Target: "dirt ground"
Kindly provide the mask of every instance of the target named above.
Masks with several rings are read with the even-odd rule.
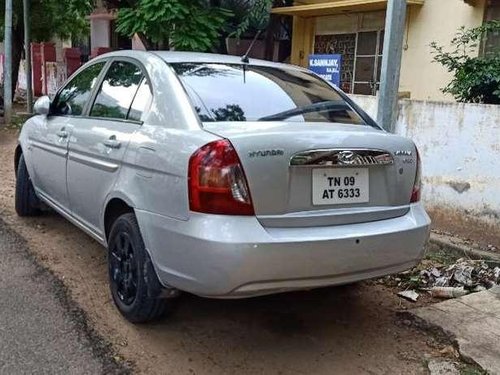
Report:
[[[137,372],[152,374],[197,374],[256,373],[289,374],[312,373],[319,374],[346,373],[386,374],[390,373],[407,374],[426,373],[425,358],[429,355],[436,355],[445,345],[415,328],[397,313],[414,306],[398,298],[392,290],[375,282],[361,283],[357,285],[243,300],[209,300],[186,294],[181,297],[177,308],[171,316],[156,324],[132,325],[125,321],[114,308],[108,289],[104,249],[78,229],[56,214],[46,214],[38,218],[22,219],[14,215],[14,192],[13,153],[17,137],[13,131],[0,131],[0,215],[7,224],[26,239],[35,257],[53,272],[69,289],[74,300],[87,314],[96,331],[112,343],[121,360],[129,362]]]

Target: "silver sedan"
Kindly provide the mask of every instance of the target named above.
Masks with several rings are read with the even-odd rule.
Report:
[[[77,71],[52,99],[43,96],[35,103],[36,114],[24,124],[15,155],[15,167],[17,172],[16,209],[20,216],[36,215],[49,206],[108,248],[109,281],[112,297],[119,311],[133,323],[157,319],[167,311],[180,291],[216,298],[237,298],[350,283],[407,270],[421,261],[431,222],[420,201],[420,159],[413,141],[385,132],[342,92],[309,71],[294,66],[228,56],[174,52],[120,51],[97,57]]]

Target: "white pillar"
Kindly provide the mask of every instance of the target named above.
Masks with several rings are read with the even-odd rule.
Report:
[[[104,9],[98,9],[89,16],[91,29],[91,40],[90,47],[91,51],[97,48],[109,48],[111,39],[110,31],[110,21],[115,17]]]

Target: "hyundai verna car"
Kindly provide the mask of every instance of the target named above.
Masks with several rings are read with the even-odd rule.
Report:
[[[48,205],[107,247],[110,290],[119,311],[131,322],[145,322],[162,316],[180,291],[216,298],[237,298],[350,283],[407,270],[421,261],[431,222],[420,201],[420,159],[413,141],[385,132],[342,92],[306,69],[289,65],[210,54],[168,52],[121,51],[99,56],[79,69],[52,99],[41,97],[35,104],[36,115],[28,120],[22,128],[14,160],[17,173],[16,210],[20,216],[35,215]]]

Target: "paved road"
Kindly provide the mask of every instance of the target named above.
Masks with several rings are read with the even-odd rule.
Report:
[[[86,374],[117,373],[122,371],[109,357],[99,338],[86,330],[82,316],[69,302],[60,283],[45,270],[37,266],[27,253],[24,241],[6,229],[0,219],[0,374]]]

